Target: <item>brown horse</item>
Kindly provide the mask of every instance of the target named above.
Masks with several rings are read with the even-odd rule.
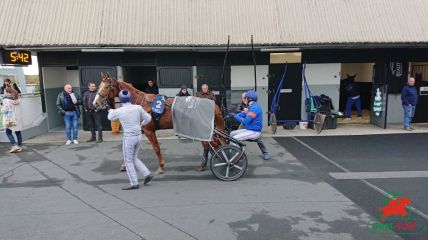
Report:
[[[103,106],[106,102],[108,100],[112,101],[116,97],[118,97],[120,90],[127,89],[131,94],[131,103],[141,105],[147,113],[151,113],[151,104],[156,96],[153,94],[147,94],[134,88],[131,84],[126,82],[112,79],[109,73],[101,73],[102,81],[99,86],[98,93],[94,101],[94,104],[96,108]],[[158,129],[173,129],[172,116],[172,111],[170,107],[173,101],[172,97],[166,100],[166,106],[162,115],[156,123],[154,119],[147,125],[142,130],[151,143],[152,146],[158,158],[159,165],[157,173],[161,175],[164,171],[165,161],[160,151],[160,147],[155,132]],[[215,109],[215,117],[214,121],[217,129],[224,131],[225,127],[224,120],[220,108],[216,104]],[[209,142],[202,142],[204,150],[204,159],[201,165],[201,170],[205,169],[208,154]],[[215,147],[218,147],[220,144],[217,140],[210,143]]]

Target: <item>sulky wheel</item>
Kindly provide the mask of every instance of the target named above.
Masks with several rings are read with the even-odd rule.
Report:
[[[272,133],[273,134],[275,134],[277,130],[277,122],[276,115],[273,113],[271,113],[270,120],[270,125]]]
[[[213,174],[219,179],[225,181],[233,181],[239,179],[245,172],[247,168],[247,158],[245,154],[242,149],[236,146],[228,144],[230,145],[225,145],[216,150],[211,157],[210,162],[210,167]]]
[[[314,120],[314,127],[315,131],[319,134],[323,129],[324,122],[326,115],[320,113],[316,113]]]

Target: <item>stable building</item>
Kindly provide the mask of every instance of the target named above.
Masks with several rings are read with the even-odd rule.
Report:
[[[100,72],[110,72],[114,78],[129,82],[140,89],[148,79],[156,80],[162,94],[173,97],[184,83],[194,92],[200,89],[201,84],[206,83],[215,91],[226,91],[229,103],[237,103],[242,91],[256,87],[265,111],[264,122],[268,125],[268,112],[277,84],[281,78],[285,62],[289,62],[286,83],[281,93],[280,106],[277,118],[281,120],[298,120],[306,118],[304,90],[302,86],[302,67],[306,63],[306,78],[313,94],[317,95],[324,94],[331,97],[335,111],[344,111],[345,96],[340,91],[341,82],[349,75],[354,76],[361,90],[362,103],[365,110],[363,121],[385,128],[388,123],[400,123],[402,118],[400,92],[409,76],[415,76],[422,95],[414,119],[418,122],[428,122],[428,99],[426,95],[428,84],[428,2],[424,0],[347,0],[304,1],[282,0],[220,0],[216,1],[182,0],[135,0],[119,1],[115,0],[71,1],[62,0],[26,1],[2,0],[0,8],[9,10],[0,16],[0,47],[5,51],[26,50],[37,56],[39,64],[42,110],[45,114],[44,129],[51,130],[63,126],[62,117],[57,114],[55,103],[56,97],[66,83],[71,83],[77,92],[85,92],[88,81],[101,82]],[[375,92],[379,88],[382,93],[382,110],[378,116],[371,111]],[[230,38],[229,53],[225,59],[228,37]],[[110,128],[109,122],[104,122],[105,130]]]

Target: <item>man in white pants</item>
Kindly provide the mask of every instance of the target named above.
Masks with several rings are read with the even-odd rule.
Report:
[[[122,190],[129,190],[138,189],[139,187],[137,174],[135,168],[144,176],[144,184],[146,184],[152,180],[153,176],[145,165],[138,158],[138,154],[142,138],[141,128],[146,125],[151,121],[151,115],[146,112],[140,105],[135,105],[131,104],[131,94],[125,89],[120,91],[119,98],[122,104],[122,107],[115,109],[110,109],[108,115],[108,120],[119,120],[122,126],[124,134],[123,137],[123,156],[127,172],[130,182],[130,186],[128,187],[122,188]]]
[[[248,108],[244,108],[242,112],[235,114],[234,118],[241,123],[244,127],[244,129],[235,130],[230,133],[231,136],[236,139],[241,141],[250,140],[258,140],[257,142],[263,154],[263,160],[269,160],[269,155],[267,150],[260,138],[262,134],[263,122],[263,113],[261,105],[257,103],[258,97],[256,91],[250,90],[243,95],[245,99],[244,103],[248,104]]]

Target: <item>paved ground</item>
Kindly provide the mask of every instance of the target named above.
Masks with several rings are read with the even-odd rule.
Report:
[[[286,130],[279,126],[276,134],[272,134],[270,127],[265,127],[263,134],[266,137],[280,137],[303,136],[312,136],[316,137],[331,136],[365,135],[374,135],[399,134],[428,133],[428,124],[424,123],[420,124],[413,124],[416,126],[416,130],[412,132],[404,131],[401,124],[389,124],[387,129],[382,129],[373,125],[367,124],[342,124],[336,129],[323,130],[319,135],[313,129],[304,129],[306,130],[299,129],[299,126],[292,130]],[[58,129],[32,139],[26,140],[27,143],[54,143],[65,142],[65,129],[59,128]],[[178,139],[174,136],[173,129],[168,130],[160,130],[156,132],[159,139]],[[109,141],[121,141],[122,135],[112,135],[110,132],[104,131],[104,140]],[[86,131],[79,131],[79,139],[85,140],[90,138],[90,132]],[[83,129],[80,125],[78,129]]]
[[[288,150],[306,166],[314,172],[322,179],[338,190],[367,212],[373,216],[378,216],[381,203],[383,196],[382,191],[389,193],[399,192],[409,197],[414,209],[410,212],[414,218],[421,222],[425,229],[422,234],[402,236],[407,239],[428,239],[428,197],[428,167],[427,146],[428,134],[411,134],[409,135],[386,135],[329,137],[314,138],[308,137],[286,138],[278,138],[277,141]]]
[[[136,191],[121,191],[120,187],[128,185],[127,174],[118,172],[121,156],[121,143],[115,141],[98,144],[84,144],[65,146],[60,143],[38,144],[28,144],[25,151],[16,155],[4,154],[6,145],[0,145],[0,193],[0,227],[1,239],[192,239],[399,239],[396,235],[381,236],[373,234],[366,225],[374,218],[362,208],[326,181],[320,172],[314,170],[304,162],[298,159],[272,138],[265,138],[273,159],[263,162],[256,144],[248,145],[249,170],[241,180],[234,182],[222,182],[215,179],[210,172],[199,173],[194,170],[200,161],[201,149],[199,143],[190,141],[162,140],[161,147],[167,161],[166,174],[155,178],[151,184]],[[148,142],[144,142],[140,155],[153,171],[157,168],[157,162]],[[292,142],[296,140],[285,138]]]

